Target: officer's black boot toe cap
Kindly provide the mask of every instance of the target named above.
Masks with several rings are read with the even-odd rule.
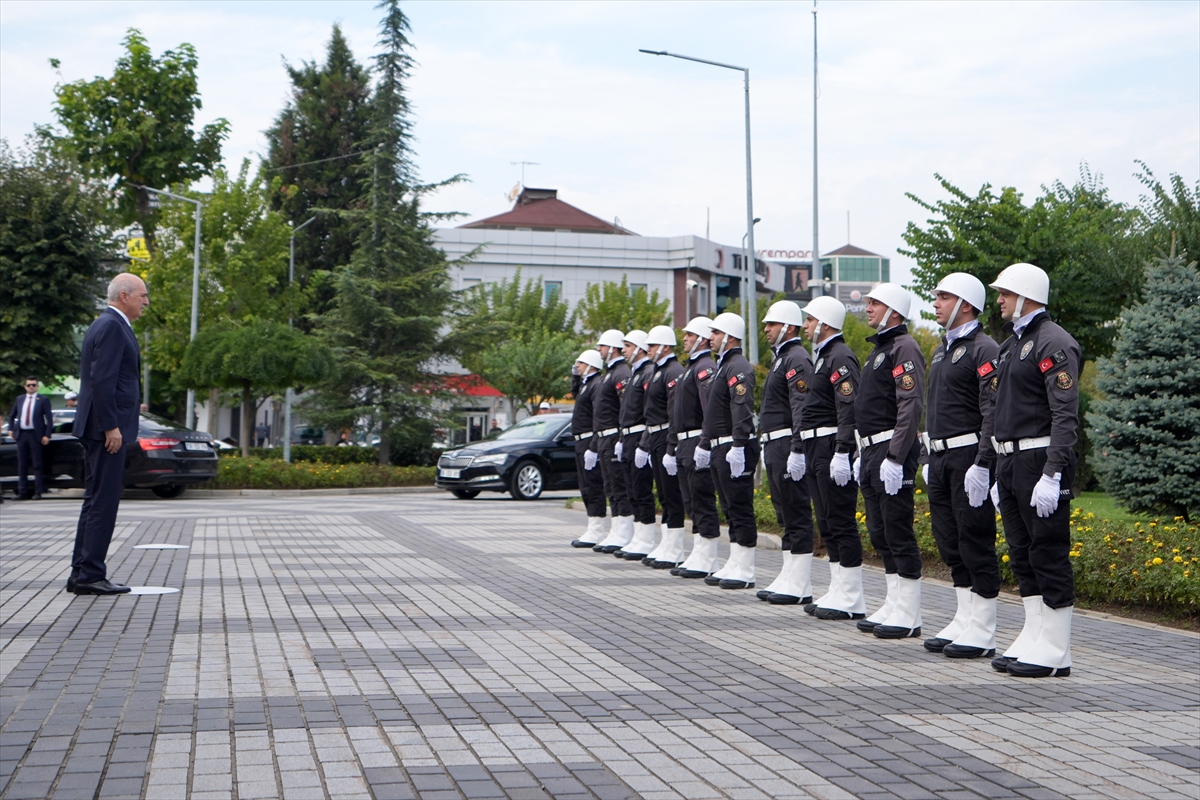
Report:
[[[1008,673],[1013,676],[1038,678],[1043,677],[1068,677],[1070,673],[1070,667],[1056,668],[1022,662],[1015,659],[1008,667]]]
[[[995,654],[995,649],[987,649],[951,643],[943,647],[942,654],[950,658],[963,659],[972,659],[984,657],[991,657]]]
[[[1016,661],[1015,658],[1004,656],[998,656],[991,661],[991,665],[997,672],[1007,673],[1010,664]]]
[[[876,637],[886,639],[892,639],[915,638],[921,636],[921,627],[909,628],[897,626],[881,625],[874,627],[873,633]]]
[[[941,653],[946,646],[952,643],[952,640],[943,638],[934,637],[925,640],[923,644],[925,650],[934,653]]]

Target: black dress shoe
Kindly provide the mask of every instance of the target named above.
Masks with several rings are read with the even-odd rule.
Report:
[[[644,553],[637,553],[625,552],[623,558],[628,561],[644,562],[648,554]]]
[[[726,579],[723,579],[718,582],[719,587],[723,589],[743,589],[754,588],[755,584],[754,581],[746,582],[746,581]]]
[[[890,626],[881,624],[874,627],[873,633],[877,638],[890,639],[915,638],[921,636],[921,628],[906,628],[898,626]]]
[[[719,585],[722,579],[717,577],[715,577],[715,573],[709,574],[704,577],[704,580],[706,584],[711,586],[715,586]]]
[[[88,583],[76,582],[74,591],[76,595],[112,595],[130,592],[130,587],[113,583],[106,578],[96,582]]]
[[[709,573],[697,570],[688,570],[680,569],[678,576],[687,579],[691,579],[708,578]]]
[[[1030,677],[1034,678],[1045,677],[1069,677],[1071,667],[1055,668],[1032,664],[1014,660],[1008,666],[1008,674],[1018,677]]]
[[[648,554],[647,556],[641,559],[641,563],[645,566],[649,567],[653,567],[654,559],[651,559]]]
[[[790,605],[803,603],[807,605],[812,604],[812,597],[801,598],[796,596],[778,593],[773,593],[767,598],[768,602],[774,605]]]
[[[757,591],[756,595],[760,600],[767,601],[772,593],[767,589]]]
[[[858,621],[856,626],[859,631],[870,633],[874,631],[874,630],[880,623],[871,621],[865,618],[859,621]]]
[[[615,552],[621,548],[617,545],[609,545],[605,546],[597,545],[592,549],[596,552],[607,554],[611,554]]]
[[[952,643],[947,645],[943,648],[942,653],[949,658],[970,659],[984,657],[991,658],[995,653],[994,648],[986,650],[982,648],[962,645]]]
[[[675,566],[670,568],[670,575],[678,577],[682,571],[680,564]]]
[[[578,539],[571,542],[571,546],[574,548],[594,548],[597,543],[595,542],[591,542],[580,539]]]
[[[923,644],[925,650],[935,653],[941,653],[947,645],[951,644],[952,640],[949,639],[933,637],[925,640]]]
[[[27,494],[18,494],[15,498],[15,500],[20,501],[27,501],[32,499],[32,496]]]
[[[864,618],[866,614],[848,612],[843,610],[837,609],[817,607],[814,614],[818,619],[838,621],[860,619]],[[861,621],[859,624],[861,630]]]
[[[1009,664],[1014,663],[1017,658],[1002,656],[998,656],[991,661],[991,665],[997,672],[1007,673]]]
[[[69,593],[74,593],[76,584],[76,576],[69,576],[67,580],[65,592]]]
[[[804,608],[804,612],[809,615],[815,615],[816,610],[818,606],[815,602],[810,602],[805,604]]]

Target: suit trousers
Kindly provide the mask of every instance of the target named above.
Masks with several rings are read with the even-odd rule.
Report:
[[[691,515],[693,522],[692,531],[704,538],[718,538],[720,534],[712,467],[696,470],[694,458],[695,439],[690,442],[682,443],[677,447],[677,455],[682,484],[687,486],[690,497]]]
[[[965,486],[965,473],[974,463],[979,448],[975,445],[930,453],[928,491],[932,532],[942,559],[950,569],[955,587],[971,587],[975,593],[987,599],[998,596],[1000,585],[999,567],[995,550],[996,532],[996,511],[989,496],[979,508],[970,507]]]
[[[72,573],[78,582],[89,583],[100,581],[107,577],[105,561],[113,533],[124,481],[124,472],[126,456],[124,446],[115,454],[108,453],[102,440],[86,438],[80,440],[84,446],[87,463],[87,483],[78,523],[72,563]]]
[[[591,439],[575,441],[575,456],[579,487],[588,517],[602,517],[606,516],[605,492],[602,471],[599,464],[593,469],[589,471],[584,468],[584,453],[588,451]]]
[[[612,516],[631,516],[633,513],[627,486],[627,471],[624,465],[617,461],[615,455],[615,447],[619,439],[619,434],[612,434],[599,440],[599,466],[602,471],[604,492],[611,507]]]
[[[794,481],[787,470],[787,459],[791,451],[791,437],[785,437],[765,444],[763,459],[772,501],[776,511],[777,519],[783,528],[782,549],[793,554],[809,554],[813,552],[814,535],[812,510],[806,480]]]
[[[45,491],[45,484],[43,456],[45,448],[32,430],[17,431],[17,457],[18,479],[17,494],[21,496],[28,494],[28,473],[32,467],[34,474],[34,493],[42,495]]]
[[[662,464],[662,457],[666,454],[668,433],[665,429],[651,434],[650,441],[652,469],[658,490],[658,496],[663,508],[662,521],[668,528],[680,528],[684,526],[685,504],[678,473],[674,476],[668,475]]]
[[[1030,504],[1034,487],[1040,479],[1046,461],[1047,449],[1042,448],[997,456],[996,476],[1006,540],[1009,546],[1010,564],[1017,578],[1021,597],[1041,595],[1045,604],[1053,609],[1074,605],[1074,578],[1069,554],[1071,546],[1070,525],[1070,488],[1061,490],[1058,507],[1050,517],[1041,518]],[[1073,464],[1063,471],[1060,486],[1071,487],[1076,469]]]
[[[835,435],[811,438],[805,442],[807,482],[816,517],[817,528],[826,547],[830,563],[839,563],[842,567],[851,568],[861,566],[863,549],[856,518],[858,484],[851,479],[845,486],[838,486],[830,476],[830,465],[836,446]]]
[[[724,444],[712,449],[712,470],[715,474],[718,492],[721,496],[728,520],[730,541],[745,547],[755,547],[757,543],[757,528],[754,510],[754,474],[759,456],[759,446],[757,441],[752,441],[745,448],[745,470],[739,478],[733,478],[726,456],[731,448],[731,444]]]
[[[635,452],[640,443],[641,433],[635,433],[624,438],[622,461],[626,472],[629,495],[635,523],[652,524],[656,521],[656,508],[654,496],[654,470],[649,464],[641,469],[636,467]]]
[[[901,578],[920,579],[922,563],[913,525],[915,479],[920,443],[915,439],[903,465],[903,484],[896,495],[887,494],[879,474],[881,464],[887,458],[889,442],[882,442],[866,449],[862,456],[860,471],[861,491],[864,499],[868,531],[872,545],[883,559],[886,573],[898,573]]]

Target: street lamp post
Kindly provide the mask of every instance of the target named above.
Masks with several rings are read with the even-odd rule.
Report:
[[[287,387],[285,394],[285,406],[283,452],[284,461],[290,463],[291,457],[292,413],[293,391],[292,387]],[[291,231],[289,250],[289,289],[293,285],[294,277],[295,237],[297,233],[316,219],[314,216]],[[289,327],[293,326],[293,315],[290,309],[289,314]]]
[[[813,278],[821,283],[823,293],[830,294],[830,289],[826,288],[819,252],[818,177],[818,142],[817,133],[818,89],[817,30],[817,0],[814,0],[812,11],[814,23],[814,70],[813,93],[813,207],[812,260],[813,264],[812,273]]]
[[[742,302],[743,318],[749,320],[750,298],[754,297],[754,293],[756,277],[748,274],[742,278],[743,291],[741,292],[742,298]],[[747,265],[754,263],[747,252],[746,243],[748,234],[744,234],[742,241],[743,256]],[[752,226],[761,221],[761,218],[754,218],[752,222]],[[755,312],[757,307],[755,302]],[[757,363],[756,359],[753,363]]]
[[[752,195],[751,140],[749,79],[749,69],[714,61],[661,51],[638,49],[643,53],[660,56],[667,56],[743,72],[744,80],[745,126],[746,214],[749,259],[746,265],[749,272],[748,278],[751,289],[750,295],[756,295],[756,264],[753,226],[754,222]],[[756,302],[748,302],[748,313],[745,318],[748,331],[754,331],[757,327],[756,316],[757,306]],[[757,335],[749,336],[748,351],[749,360],[754,364],[758,364],[758,354]]]

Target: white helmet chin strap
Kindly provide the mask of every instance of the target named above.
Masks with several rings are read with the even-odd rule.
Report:
[[[687,351],[689,358],[693,357],[697,351],[700,347],[702,342],[707,342],[708,340],[698,336],[695,343],[692,348]]]
[[[1018,295],[1012,318],[1012,322],[1016,322],[1021,318],[1024,303],[1026,298],[1022,295]]]
[[[963,303],[962,298],[958,298],[950,315],[945,329],[948,331],[954,328],[957,318],[959,312]]]
[[[890,306],[884,306],[885,310],[884,314],[880,322],[875,326],[875,330],[881,332],[885,330],[893,310]]]

